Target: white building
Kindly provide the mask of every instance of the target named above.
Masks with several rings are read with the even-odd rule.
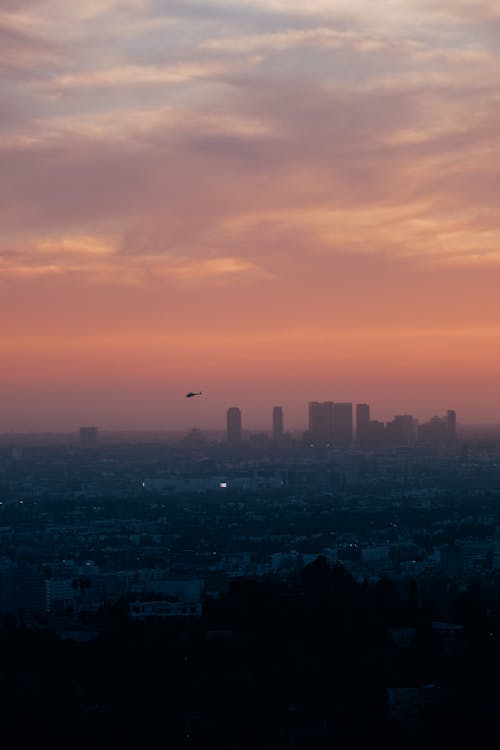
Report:
[[[149,617],[201,617],[201,603],[197,602],[179,602],[157,601],[148,601],[146,602],[134,602],[129,605],[129,614],[132,619],[139,620],[143,620]]]

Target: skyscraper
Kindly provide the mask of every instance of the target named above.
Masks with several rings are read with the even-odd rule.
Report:
[[[353,435],[353,414],[352,403],[343,403],[339,402],[334,404],[333,411],[333,433],[334,443],[337,445],[346,447],[352,445]]]
[[[278,442],[282,439],[284,430],[283,409],[281,406],[276,406],[273,408],[272,419],[272,429],[273,441]]]
[[[418,426],[418,439],[420,443],[435,445],[444,445],[447,441],[447,423],[446,419],[438,416],[434,416],[427,422],[423,423]]]
[[[386,437],[388,442],[393,445],[400,446],[408,446],[414,443],[415,437],[415,421],[413,415],[396,415],[393,420],[387,423],[386,428]]]
[[[368,404],[361,403],[356,405],[356,439],[358,443],[362,443],[366,441],[368,436],[368,427],[370,420],[370,408]]]
[[[333,402],[309,402],[309,434],[313,442],[318,443],[331,443],[333,438]]]
[[[234,444],[240,443],[242,438],[241,411],[238,407],[231,407],[227,410],[226,421],[226,428],[227,442]]]
[[[447,410],[447,433],[449,442],[455,442],[457,437],[456,426],[456,414],[455,410]]]

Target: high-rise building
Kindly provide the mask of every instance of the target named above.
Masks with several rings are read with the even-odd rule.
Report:
[[[323,444],[332,442],[333,438],[333,402],[309,402],[309,435],[311,440],[315,443],[319,443]]]
[[[447,430],[448,438],[449,442],[455,442],[457,437],[456,424],[456,414],[455,410],[447,410]]]
[[[356,439],[358,443],[362,443],[366,441],[368,436],[368,427],[370,420],[370,408],[368,404],[361,403],[356,405]]]
[[[236,444],[241,442],[242,438],[241,410],[237,407],[231,407],[227,410],[226,421],[226,434],[228,443]]]
[[[278,442],[283,438],[284,429],[283,408],[280,406],[276,406],[273,408],[272,419],[272,434],[274,442]]]
[[[408,446],[414,443],[415,437],[415,421],[412,415],[398,415],[394,417],[392,421],[387,423],[386,428],[386,438],[390,444],[398,446]]]
[[[333,433],[334,443],[337,445],[346,447],[351,445],[353,440],[353,412],[352,403],[343,403],[339,402],[334,404],[333,411]]]
[[[447,420],[438,416],[434,416],[427,422],[423,423],[418,426],[418,439],[420,443],[435,445],[444,445],[447,441]]]
[[[386,430],[384,422],[374,420],[370,420],[366,429],[367,436],[366,437],[366,446],[373,449],[379,448],[384,444],[386,436]]]
[[[85,426],[80,428],[79,435],[80,448],[87,450],[95,449],[97,446],[97,436],[98,432],[97,427],[93,426]]]
[[[435,416],[427,422],[423,423],[418,426],[418,442],[436,445],[443,445],[455,443],[457,438],[456,425],[456,412],[453,410],[448,410],[446,416],[441,417]]]

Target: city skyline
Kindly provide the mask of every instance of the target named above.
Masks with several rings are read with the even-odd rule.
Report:
[[[421,3],[405,0],[349,3],[345,0],[153,2],[149,0],[81,0],[77,5],[54,0],[6,0],[0,10],[0,220],[0,429],[55,431],[94,423],[114,429],[211,427],[223,424],[225,410],[235,402],[251,416],[252,427],[267,423],[269,408],[282,403],[289,428],[301,427],[308,398],[377,404],[377,418],[387,420],[410,409],[422,420],[453,403],[463,423],[500,423],[500,305],[500,209],[497,167],[499,155],[497,84],[500,55],[495,35],[500,13],[494,1]],[[183,395],[191,389],[204,395],[187,405]]]
[[[234,406],[227,407],[217,423],[202,426],[187,423],[182,427],[175,428],[166,424],[158,428],[150,428],[143,426],[139,428],[125,427],[117,429],[127,432],[155,430],[161,432],[184,432],[204,430],[224,432],[229,443],[240,444],[244,435],[263,433],[268,433],[276,443],[289,433],[308,433],[326,442],[332,441],[334,436],[338,446],[346,446],[370,436],[370,430],[380,426],[405,433],[422,425],[429,424],[434,420],[443,421],[449,433],[456,437],[458,425],[466,426],[470,424],[457,419],[457,409],[442,409],[422,417],[413,413],[395,414],[383,417],[366,402],[360,402],[308,401],[304,406],[304,422],[290,422],[287,410],[284,406],[270,406],[264,420],[259,422],[252,418],[252,410]],[[78,432],[81,447],[95,447],[98,433],[102,431],[113,431],[113,427],[97,422],[92,426],[76,426],[68,430],[28,430],[32,434],[47,432],[61,433]],[[2,430],[0,425],[0,434],[4,435],[23,431],[9,430]]]

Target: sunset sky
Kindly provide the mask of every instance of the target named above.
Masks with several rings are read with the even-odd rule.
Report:
[[[308,400],[367,401],[378,420],[409,412],[422,420],[455,407],[459,422],[500,422],[500,3],[491,0],[116,0],[0,0],[0,430],[72,430],[85,423],[104,429],[223,427],[228,406],[241,406],[244,428],[269,428],[273,404],[285,407],[285,428],[306,427]],[[203,390],[201,398],[184,399],[188,390]]]

